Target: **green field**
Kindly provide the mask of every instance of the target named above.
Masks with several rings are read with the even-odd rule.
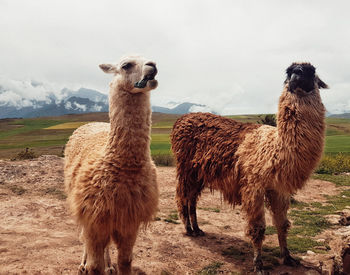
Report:
[[[53,117],[26,119],[4,119],[0,120],[0,158],[6,159],[13,158],[21,151],[27,148],[31,148],[36,155],[47,154],[51,154],[62,155],[64,146],[72,132],[78,127],[86,123],[96,121],[108,122],[108,113],[88,113],[90,114],[72,115],[68,115],[57,117]],[[325,152],[327,154],[335,154],[341,152],[350,156],[350,119],[326,118],[327,126]],[[154,113],[152,119],[152,138],[151,149],[152,155],[167,155],[171,154],[169,135],[171,131],[173,124],[180,115],[171,115],[158,113]],[[228,117],[244,122],[250,122],[255,123],[260,119],[260,115],[241,115]]]

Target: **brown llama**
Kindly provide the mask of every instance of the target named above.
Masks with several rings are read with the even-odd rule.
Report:
[[[89,123],[77,129],[70,138],[65,150],[65,185],[71,210],[81,229],[85,248],[82,263],[79,268],[78,274],[112,274],[116,273],[109,256],[108,246],[112,238],[118,249],[118,274],[131,274],[132,251],[140,225],[146,225],[152,220],[158,206],[158,188],[156,178],[156,169],[150,155],[150,136],[151,122],[150,91],[156,88],[158,83],[154,78],[157,73],[155,62],[147,61],[140,57],[129,57],[121,60],[118,65],[104,64],[99,66],[105,73],[113,73],[115,77],[110,84],[109,99],[109,111],[110,123]]]
[[[273,222],[277,229],[281,255],[285,264],[295,266],[299,262],[292,258],[287,247],[287,233],[290,223],[286,217],[291,195],[304,186],[311,173],[318,163],[323,152],[325,124],[325,109],[320,97],[319,88],[327,88],[326,84],[315,74],[315,69],[310,63],[293,63],[286,71],[287,75],[283,92],[280,97],[277,118],[277,128],[272,126],[237,122],[231,119],[208,113],[197,113],[187,114],[179,118],[174,125],[171,136],[172,149],[177,163],[177,172],[178,182],[176,190],[176,198],[179,213],[184,223],[187,235],[194,236],[200,236],[205,234],[198,226],[196,212],[196,204],[203,188],[208,187],[212,190],[221,190],[224,200],[233,205],[241,204],[248,221],[246,233],[252,241],[254,252],[254,268],[258,274],[263,274],[262,267],[261,252],[265,229],[265,222],[264,201],[266,200],[273,216]]]

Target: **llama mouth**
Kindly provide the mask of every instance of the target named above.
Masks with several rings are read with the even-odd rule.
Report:
[[[139,88],[145,88],[147,84],[148,81],[153,80],[154,80],[155,75],[153,74],[149,74],[151,75],[146,75],[143,79],[139,81],[134,84],[134,87]]]
[[[313,83],[305,82],[299,81],[301,82],[293,82],[289,83],[289,91],[292,93],[297,93],[295,92],[299,89],[303,91],[308,94],[309,93],[314,90],[314,86]]]

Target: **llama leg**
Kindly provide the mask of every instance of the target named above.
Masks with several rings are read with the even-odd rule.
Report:
[[[94,274],[92,275],[104,274],[104,250],[107,245],[109,241],[108,235],[103,236],[103,235],[100,231],[98,235],[93,233],[87,234],[89,233],[84,229],[84,235],[85,247],[84,251],[83,262],[86,262],[85,269],[79,268],[78,274]]]
[[[246,234],[248,235],[252,242],[254,253],[254,269],[257,274],[264,274],[263,269],[263,265],[261,253],[265,230],[266,225],[265,223],[264,200],[264,195],[255,187],[251,188],[248,188],[242,192],[242,205],[243,209],[246,213],[248,222]]]
[[[182,187],[184,186],[179,182],[176,189],[176,199],[178,211],[183,222],[185,226],[186,234],[186,235],[191,236],[192,236],[193,232],[190,221],[189,210],[189,205],[188,200],[183,193],[184,193]]]
[[[78,269],[78,274],[84,274],[85,269],[86,267],[87,255],[85,245],[84,243],[84,247],[82,261]]]
[[[186,231],[186,235],[191,236],[192,236],[194,231],[193,230],[191,225],[189,211],[188,202],[185,203],[187,204],[182,205],[182,211],[183,219],[185,226]]]
[[[192,236],[193,232],[190,221],[188,206],[188,200],[183,198],[177,198],[177,205],[178,211],[182,220],[185,226],[186,234],[186,235],[191,236]]]
[[[113,239],[115,242],[117,246],[118,250],[118,272],[117,274],[129,275],[131,274],[131,270],[132,256],[133,247],[135,243],[137,235],[137,230],[132,234],[130,234],[126,236],[122,236],[116,232],[113,235]]]
[[[199,228],[197,220],[196,208],[197,202],[197,196],[190,198],[190,208],[189,206],[191,222],[193,230],[193,236],[203,236],[206,234]]]
[[[78,274],[84,274],[85,268],[86,266],[87,256],[85,243],[84,236],[84,230],[82,229],[80,233],[80,241],[83,242],[84,246],[83,247],[83,254],[81,263],[78,269]]]
[[[290,222],[287,218],[287,213],[289,206],[290,196],[281,196],[276,192],[271,190],[266,192],[266,196],[270,210],[272,213],[273,218],[273,222],[276,228],[277,228],[279,244],[280,248],[281,256],[283,259],[283,263],[290,266],[297,266],[300,262],[291,256],[289,251],[287,247],[287,233],[290,226]]]
[[[109,252],[109,246],[106,246],[105,250],[104,251],[105,268],[105,274],[113,275],[116,274],[116,271],[111,262],[111,260]]]

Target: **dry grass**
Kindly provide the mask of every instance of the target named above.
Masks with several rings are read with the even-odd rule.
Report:
[[[50,130],[54,130],[71,129],[75,129],[85,124],[90,123],[87,121],[81,122],[77,121],[79,122],[68,122],[52,126],[45,128],[45,129]]]

